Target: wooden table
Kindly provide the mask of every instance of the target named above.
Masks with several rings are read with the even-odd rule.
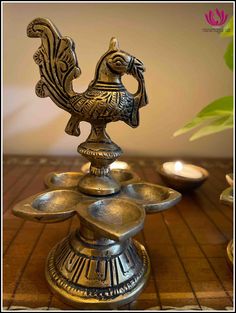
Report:
[[[175,207],[161,214],[147,215],[144,229],[137,237],[146,247],[150,256],[152,269],[149,281],[145,289],[137,300],[121,309],[140,310],[156,307],[156,309],[168,309],[168,307],[178,307],[190,306],[190,308],[203,309],[207,307],[215,309],[229,309],[233,306],[232,301],[233,293],[232,272],[227,262],[225,250],[228,242],[232,237],[232,209],[219,203],[219,195],[227,186],[224,174],[232,172],[232,160],[226,159],[200,159],[191,161],[198,165],[205,167],[210,173],[209,179],[197,190],[190,194],[185,194],[181,202]],[[4,201],[3,290],[3,304],[6,309],[22,306],[32,308],[44,307],[45,309],[56,308],[63,310],[72,309],[52,295],[48,288],[44,275],[44,266],[46,257],[52,247],[78,225],[76,217],[61,223],[48,225],[26,221],[12,215],[11,210],[15,203],[44,189],[43,178],[50,171],[77,171],[85,161],[78,157],[48,157],[4,156]],[[141,177],[147,181],[164,185],[156,170],[157,165],[165,160],[158,158],[129,157],[124,158]]]

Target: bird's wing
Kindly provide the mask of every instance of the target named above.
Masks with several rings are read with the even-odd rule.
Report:
[[[73,98],[71,104],[74,110],[80,115],[84,116],[85,120],[89,118],[94,120],[95,119],[101,119],[105,118],[110,119],[117,118],[120,114],[120,109],[117,102],[117,92],[103,91],[98,90],[90,88],[82,94],[77,96]]]

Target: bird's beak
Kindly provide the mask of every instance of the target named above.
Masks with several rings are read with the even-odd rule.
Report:
[[[145,72],[145,67],[143,63],[138,59],[135,58],[135,65],[139,71]]]
[[[129,67],[128,74],[130,74],[136,78],[137,79],[143,79],[143,73],[145,70],[144,64],[139,60],[133,57],[132,58],[130,62]]]

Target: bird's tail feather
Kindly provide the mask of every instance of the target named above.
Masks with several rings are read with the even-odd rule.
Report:
[[[48,19],[40,18],[36,18],[27,26],[27,36],[35,38],[39,37],[42,40],[41,45],[34,55],[34,59],[40,70],[41,79],[36,86],[36,94],[40,97],[49,97],[61,108],[69,112],[72,112],[72,108],[69,99],[77,94],[73,91],[72,80],[80,75],[81,72],[77,60],[74,43],[72,39],[68,37],[62,37],[58,30]]]

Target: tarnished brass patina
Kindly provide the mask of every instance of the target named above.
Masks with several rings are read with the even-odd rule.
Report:
[[[111,169],[116,169],[120,170],[120,169],[124,170],[126,169],[130,170],[131,168],[131,167],[127,162],[121,161],[116,161],[111,164],[110,165],[110,169],[113,170]],[[90,168],[90,162],[86,162],[88,163],[83,164],[81,168],[81,171],[84,173],[88,173]]]
[[[91,123],[91,132],[87,140],[79,145],[78,152],[87,158],[91,165],[88,173],[78,172],[49,173],[45,179],[46,191],[39,193],[20,202],[13,209],[14,214],[23,218],[44,223],[59,222],[77,215],[80,221],[80,227],[53,248],[48,257],[46,265],[46,278],[53,292],[66,302],[78,308],[116,308],[135,299],[144,287],[150,271],[149,259],[145,247],[131,238],[143,228],[146,213],[156,213],[169,208],[181,200],[181,195],[172,189],[144,182],[130,169],[111,169],[109,165],[120,156],[122,151],[109,137],[105,129],[107,123],[121,120],[133,127],[139,126],[139,109],[147,104],[147,99],[143,75],[144,67],[141,61],[120,49],[116,39],[112,38],[107,52],[102,56],[97,65],[94,79],[84,93],[79,94],[73,91],[72,80],[81,74],[78,64],[73,41],[68,37],[62,37],[54,25],[48,19],[38,18],[30,23],[27,29],[28,37],[41,37],[41,45],[33,57],[39,66],[41,78],[36,87],[36,94],[40,97],[49,97],[61,108],[70,113],[71,117],[66,127],[66,132],[71,135],[80,136],[80,121]],[[138,80],[138,91],[134,94],[128,93],[120,78],[125,74],[132,74]]]

